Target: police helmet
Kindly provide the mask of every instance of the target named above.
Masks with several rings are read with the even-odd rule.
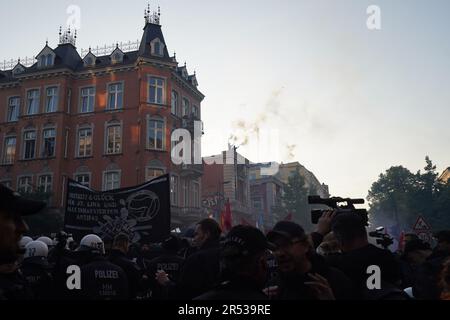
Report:
[[[34,240],[32,238],[27,236],[23,236],[19,242],[19,245],[21,249],[25,249],[26,245],[30,242]]]
[[[101,252],[103,254],[105,253],[103,240],[98,236],[94,234],[89,234],[82,238],[80,242],[80,250],[84,250],[97,251]]]
[[[48,248],[49,247],[52,247],[54,244],[52,239],[48,237],[44,236],[37,238],[37,241],[40,241],[46,244]]]
[[[25,248],[24,260],[25,259],[35,257],[47,257],[48,255],[48,248],[46,244],[47,243],[41,242],[43,241],[35,240],[37,241],[32,241],[27,244]]]

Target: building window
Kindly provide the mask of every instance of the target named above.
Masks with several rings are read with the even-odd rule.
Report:
[[[111,110],[120,109],[122,108],[123,102],[123,87],[122,83],[116,83],[114,84],[110,84],[108,87],[108,100],[107,109]]]
[[[190,110],[190,105],[188,100],[187,99],[183,99],[183,116],[182,114],[183,118],[185,116],[189,116],[190,111],[189,108]]]
[[[155,119],[150,119],[148,122],[148,147],[149,149],[158,150],[163,150],[164,148],[163,138],[164,136],[164,122],[163,120]]]
[[[83,128],[78,130],[78,147],[77,156],[80,157],[87,157],[92,155],[92,129],[90,128]]]
[[[121,125],[108,125],[106,131],[106,154],[116,154],[121,153],[122,139]]]
[[[46,93],[47,93],[46,104],[46,111],[44,112],[49,113],[55,112],[57,111],[58,97],[58,88],[56,87],[50,87],[52,88],[47,88]]]
[[[24,154],[23,159],[28,160],[26,159],[31,159],[35,158],[36,140],[36,131],[28,131],[24,133]]]
[[[38,182],[38,189],[39,191],[44,193],[48,193],[52,191],[52,176],[50,175],[43,175],[39,177]]]
[[[90,187],[90,174],[84,173],[82,174],[76,174],[75,177],[75,181],[82,185],[89,187]]]
[[[159,168],[146,168],[146,174],[145,181],[149,181],[158,177],[164,174],[164,170]]]
[[[24,194],[31,193],[32,191],[32,177],[30,176],[23,176],[18,179],[18,186],[17,190],[20,194]]]
[[[19,112],[20,104],[20,98],[18,97],[13,97],[9,99],[7,117],[7,122],[13,122],[18,121]]]
[[[178,176],[171,176],[171,204],[174,205],[178,205],[179,191],[179,180]]]
[[[193,206],[194,208],[198,208],[200,207],[199,194],[199,183],[195,181],[193,183],[193,188],[192,192],[193,198]]]
[[[184,207],[188,207],[189,205],[189,181],[187,180],[182,180],[183,196],[183,205]]]
[[[164,102],[164,91],[165,93],[164,86],[165,82],[164,79],[153,77],[149,77],[149,98],[148,102],[150,103],[159,104],[163,104]]]
[[[262,209],[262,207],[261,198],[253,198],[252,201],[252,207],[256,209]]]
[[[193,105],[195,106],[192,107],[192,113],[195,118],[198,119],[200,118],[199,114],[199,110],[198,106]]]
[[[52,128],[50,129],[45,129],[43,132],[43,157],[51,157],[55,156],[56,133],[56,129]]]
[[[178,93],[176,91],[172,91],[171,98],[171,113],[175,115],[179,115],[178,108],[179,103],[178,102]]]
[[[16,144],[16,138],[15,136],[5,137],[4,151],[3,162],[5,164],[13,164],[15,158]]]
[[[82,88],[81,91],[81,100],[80,104],[81,104],[80,112],[83,113],[93,112],[94,108],[95,91],[95,87],[91,87],[87,88]]]
[[[120,188],[120,171],[106,171],[108,172],[104,172],[104,177],[103,190],[106,191],[112,190]]]
[[[28,101],[27,104],[27,115],[33,115],[38,113],[39,111],[39,90],[37,89],[33,90],[29,90],[27,96]]]

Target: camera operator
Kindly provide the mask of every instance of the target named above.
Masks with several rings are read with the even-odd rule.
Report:
[[[406,297],[398,287],[401,282],[401,275],[399,263],[391,252],[377,247],[369,243],[366,228],[366,220],[359,214],[351,212],[338,214],[334,219],[332,225],[332,230],[341,248],[342,254],[340,255],[329,257],[328,262],[345,273],[351,280],[356,289],[361,294],[357,295],[369,299],[402,299]],[[367,273],[367,268],[372,265],[377,265],[381,271],[381,282],[382,290],[368,290],[367,285],[368,274]]]
[[[0,300],[12,300],[33,299],[33,294],[18,268],[17,261],[18,257],[24,252],[20,250],[19,242],[23,234],[28,231],[28,227],[22,217],[38,213],[47,205],[43,202],[33,201],[25,199],[5,186],[0,183],[0,278]]]
[[[294,222],[286,221],[281,221],[276,224],[273,229],[267,236],[268,240],[276,246],[274,253],[278,263],[279,277],[278,293],[276,294],[275,299],[288,300],[321,300],[348,299],[352,298],[353,292],[349,279],[340,271],[334,268],[329,267],[321,256],[317,255],[302,227]]]

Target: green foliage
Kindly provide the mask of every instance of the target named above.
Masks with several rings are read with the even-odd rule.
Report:
[[[418,216],[421,215],[432,225],[433,229],[450,229],[450,181],[445,184],[439,181],[435,166],[427,155],[425,159],[426,163],[423,174],[420,170],[414,174],[407,169],[401,166],[392,167],[380,175],[377,181],[373,183],[368,194],[368,199],[370,207],[369,213],[371,222],[377,225],[382,225],[387,221],[400,224],[404,230],[411,229]]]
[[[284,194],[282,198],[283,205],[282,210],[284,211],[283,214],[287,214],[292,213],[294,220],[305,228],[305,230],[311,230],[312,226],[310,219],[310,210],[307,199],[308,199],[308,195],[315,193],[315,190],[309,190],[306,186],[305,180],[303,176],[301,176],[298,168],[288,179],[288,183],[284,189]]]

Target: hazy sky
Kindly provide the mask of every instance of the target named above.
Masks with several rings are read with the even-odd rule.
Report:
[[[440,171],[450,165],[450,33],[450,2],[445,0],[413,1],[383,0],[298,0],[286,1],[236,0],[221,1],[209,0],[161,0],[150,4],[154,7],[160,3],[162,14],[161,22],[169,52],[176,51],[180,64],[186,60],[189,72],[196,70],[200,89],[206,96],[202,106],[204,126],[203,155],[211,155],[226,149],[229,136],[233,133],[238,136],[238,143],[248,140],[248,144],[238,149],[252,161],[298,161],[314,173],[320,181],[328,184],[333,195],[365,197],[372,182],[390,166],[402,164],[413,171],[423,168],[425,155],[429,155]],[[77,44],[79,48],[141,39],[145,1],[90,0],[68,1],[43,0],[36,2],[21,0],[9,1],[1,0],[0,36],[2,45],[0,60],[35,55],[41,50],[47,38],[51,47],[57,46],[59,26],[66,23],[68,16],[66,10],[71,3],[81,8],[81,28]],[[381,30],[368,31],[366,9],[373,3],[381,8]],[[253,128],[259,127],[259,140]]]

